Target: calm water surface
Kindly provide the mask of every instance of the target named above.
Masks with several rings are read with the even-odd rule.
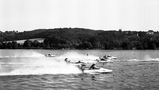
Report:
[[[142,51],[136,50],[84,50],[0,50],[0,90],[159,90],[159,50],[144,50]],[[108,54],[119,58],[112,63],[108,63],[103,66],[100,62],[98,65],[104,68],[112,69],[113,71],[112,73],[104,74],[83,74],[75,67],[71,65],[67,65],[63,60],[67,57],[82,58],[86,57],[86,53],[91,57],[97,57],[102,56]],[[52,53],[57,56],[50,58],[43,55],[48,53]]]

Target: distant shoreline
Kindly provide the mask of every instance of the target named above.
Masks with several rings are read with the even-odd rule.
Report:
[[[83,50],[90,50],[94,49],[105,50],[159,50],[159,32],[155,32],[152,30],[146,31],[148,32],[142,31],[122,31],[120,28],[117,32],[116,30],[111,31],[95,30],[80,28],[57,28],[53,29],[39,29],[37,30],[20,32],[14,31],[0,32],[0,49],[51,49],[60,50],[64,49],[68,50],[72,49]]]
[[[145,51],[149,50],[147,51],[151,50],[149,51],[154,50],[159,50],[159,49],[44,49],[30,48],[29,49],[23,48],[17,49],[19,48],[15,49],[0,49],[1,50],[53,50],[51,51],[56,50],[91,50],[89,51],[94,50],[101,50],[106,51],[104,50],[111,51],[121,51],[119,50],[123,51],[121,50],[127,51],[132,50],[130,51],[135,51],[142,50],[140,51]]]

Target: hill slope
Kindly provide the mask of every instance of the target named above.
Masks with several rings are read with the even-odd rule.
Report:
[[[157,32],[156,32],[152,35],[147,34],[146,32],[128,31],[110,31],[94,30],[79,28],[56,28],[54,29],[39,29],[31,31],[18,32],[12,31],[4,32],[0,32],[1,37],[0,38],[1,43],[0,44],[1,48],[27,48],[49,48],[60,49],[64,48],[75,49],[158,49],[159,47],[159,33]],[[14,41],[18,40],[26,40],[28,41],[23,44],[25,45],[21,46],[13,45],[13,43],[6,44],[1,42],[8,41]],[[37,41],[35,42],[27,40],[27,39],[33,39],[35,38],[43,38],[44,40],[44,42],[42,43]],[[15,42],[14,42],[15,45],[17,43]]]

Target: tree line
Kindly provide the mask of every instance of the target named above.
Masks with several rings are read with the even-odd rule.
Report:
[[[115,50],[113,49],[122,50],[130,50],[135,49],[139,50],[148,49],[159,49],[159,32],[154,32],[151,34],[147,33],[149,32],[139,31],[127,31],[117,30],[119,31],[114,30],[106,31],[98,30],[94,30],[78,28],[57,28],[55,29],[42,29],[30,31],[19,32],[15,31],[17,32],[0,32],[1,35],[0,40],[0,49],[94,49]],[[44,42],[39,42],[38,40],[30,41],[32,40],[28,40],[33,38],[44,38]],[[22,44],[17,43],[16,40],[20,40],[21,39],[25,39],[26,41]],[[3,42],[5,41],[11,41],[9,42]]]

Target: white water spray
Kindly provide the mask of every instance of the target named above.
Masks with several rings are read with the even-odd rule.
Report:
[[[145,62],[146,61],[159,61],[159,58],[152,58],[151,56],[147,55],[144,57]]]
[[[144,59],[130,59],[126,61],[135,61],[148,62],[155,61],[159,61],[159,58],[153,58],[149,55],[146,55],[142,58]]]
[[[17,57],[24,57],[22,58],[17,58],[19,59],[15,58],[14,59],[12,58],[7,58],[7,60],[9,59],[8,63],[7,61],[6,63],[4,59],[4,62],[2,62],[1,63],[0,68],[1,68],[3,72],[0,71],[0,75],[34,75],[51,74],[74,74],[81,73],[81,72],[76,66],[69,64],[65,63],[63,58],[65,58],[65,55],[61,55],[60,57],[42,57],[45,56],[38,53],[34,52],[33,53],[32,51],[33,55],[30,55],[31,54],[27,52],[25,53],[26,52],[20,53],[20,52],[14,55]],[[23,53],[25,57],[22,56]],[[28,56],[30,56],[30,58],[28,58]],[[2,66],[2,63],[4,64]],[[21,56],[18,56],[19,55]],[[27,56],[27,59],[26,57]],[[35,58],[32,58],[33,57]]]

